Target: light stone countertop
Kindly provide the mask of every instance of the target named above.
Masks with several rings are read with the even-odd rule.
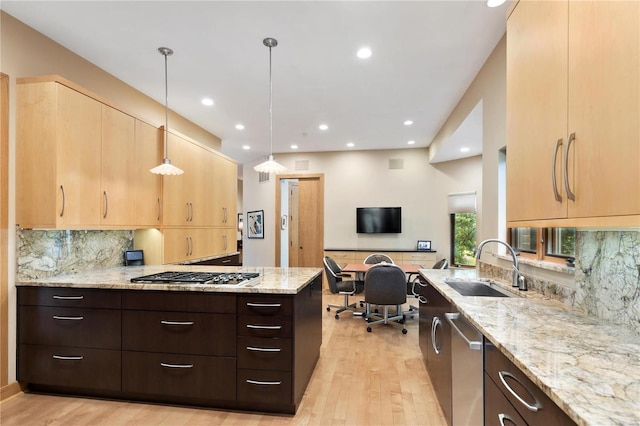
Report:
[[[476,270],[424,270],[420,273],[497,347],[579,425],[640,425],[640,337],[629,329],[590,317],[557,301],[547,299],[535,292],[522,292],[524,297],[499,298],[462,296],[442,281],[449,277],[473,279],[477,277]],[[518,293],[507,284],[504,288]]]
[[[322,273],[322,268],[287,268],[265,267],[242,267],[199,265],[148,265],[111,268],[59,275],[53,277],[36,279],[27,279],[16,282],[16,286],[61,287],[136,290],[191,291],[228,293],[269,294],[296,294],[305,287],[315,278]],[[165,271],[231,272],[259,272],[261,276],[241,285],[194,284],[138,283],[131,283],[131,278],[157,273]]]

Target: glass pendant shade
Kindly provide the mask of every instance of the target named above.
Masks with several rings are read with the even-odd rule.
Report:
[[[269,131],[270,153],[268,160],[255,166],[253,170],[263,173],[270,173],[277,174],[286,171],[286,167],[276,162],[273,156],[272,129],[273,125],[272,114],[272,84],[271,61],[271,49],[277,46],[277,40],[273,38],[265,38],[262,43],[269,48]]]
[[[164,56],[165,68],[165,119],[164,134],[165,148],[164,146],[165,157],[162,164],[151,169],[150,172],[154,174],[165,175],[180,175],[184,173],[184,171],[176,166],[172,165],[168,157],[168,87],[167,64],[167,57],[173,54],[173,50],[166,47],[161,47],[157,51]]]

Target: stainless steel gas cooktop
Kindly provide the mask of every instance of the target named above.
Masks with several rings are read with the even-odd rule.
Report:
[[[210,284],[235,285],[243,284],[252,279],[259,277],[260,273],[246,272],[231,273],[213,272],[178,272],[169,271],[132,278],[130,282],[153,283]]]

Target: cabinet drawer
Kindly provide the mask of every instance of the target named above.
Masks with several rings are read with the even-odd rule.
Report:
[[[116,290],[98,290],[94,289],[62,288],[58,287],[54,288],[34,287],[18,287],[18,305],[25,305],[52,306],[66,307],[93,308],[120,309],[121,305],[121,292]]]
[[[247,368],[265,370],[292,371],[292,347],[290,339],[257,338],[255,337],[238,337],[237,346],[238,368]]]
[[[355,254],[355,263],[363,263],[366,258],[372,254],[383,254],[390,257],[394,263],[401,264],[402,254],[401,252],[387,252],[379,251],[381,252],[367,251],[356,251]]]
[[[436,253],[406,252],[402,253],[401,262],[396,263],[409,264],[417,264],[421,265],[425,268],[431,268],[436,260]]]
[[[19,306],[19,329],[20,343],[106,349],[121,349],[121,314],[119,310],[25,306]]]
[[[234,400],[236,395],[236,362],[234,358],[140,352],[122,351],[122,391],[139,394],[185,398],[195,398],[201,400]]]
[[[123,309],[162,311],[193,312],[230,313],[236,313],[236,296],[223,294],[200,292],[148,291],[139,290],[123,292],[122,297],[122,303]]]
[[[238,296],[238,314],[245,314],[267,316],[290,316],[292,312],[292,299],[281,296],[268,296],[253,295],[249,296]]]
[[[292,321],[290,317],[277,316],[243,315],[238,315],[238,325],[237,332],[239,336],[263,337],[278,338],[287,338],[291,337]]]
[[[527,426],[525,421],[498,388],[496,384],[492,381],[486,373],[484,375],[484,398],[485,402],[484,411],[484,426],[499,426],[503,425],[514,426]]]
[[[288,404],[292,404],[292,376],[290,372],[273,371],[242,369],[238,369],[237,390],[237,397],[238,401],[247,401],[260,404],[266,403],[271,404],[283,403]]]
[[[487,341],[485,345],[485,370],[487,374],[528,424],[540,424],[571,425],[575,424],[554,402],[498,349]],[[512,394],[515,393],[529,405],[538,407],[537,412],[529,409]],[[503,380],[513,392],[513,393],[504,385]]]
[[[21,344],[19,348],[18,365],[18,381],[36,384],[99,390],[119,391],[121,387],[121,354],[120,350],[110,350],[53,346],[29,345]]]
[[[148,311],[122,311],[123,323],[122,342],[124,350],[181,353],[201,355],[235,356],[236,326],[236,315],[222,314],[188,313]]]
[[[346,264],[351,264],[356,263],[355,256],[355,251],[325,251],[324,255],[330,257],[337,263],[343,268]]]

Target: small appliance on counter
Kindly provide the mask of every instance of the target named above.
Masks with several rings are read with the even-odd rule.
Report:
[[[125,266],[139,266],[144,265],[144,259],[143,250],[126,250],[124,253]]]

